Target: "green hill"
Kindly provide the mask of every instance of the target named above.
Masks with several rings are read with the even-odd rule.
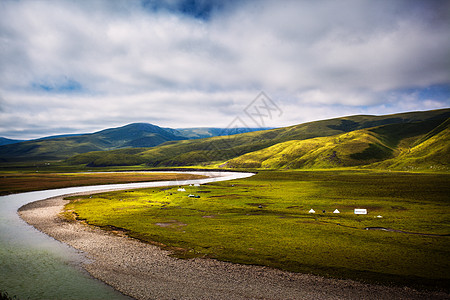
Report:
[[[411,147],[403,149],[395,158],[389,159],[378,164],[377,167],[401,170],[428,170],[437,171],[448,170],[450,165],[450,119],[447,120],[430,132],[412,143]]]
[[[0,147],[0,161],[9,161],[54,160],[63,159],[81,153],[93,151],[109,150],[121,148],[134,147],[152,147],[168,141],[179,140],[184,138],[176,134],[174,130],[164,129],[154,125],[142,123],[136,123],[127,125],[122,127],[103,130],[96,133],[52,138],[47,138],[28,141]]]
[[[226,167],[237,168],[266,168],[281,169],[326,168],[362,165],[374,162],[378,159],[388,158],[392,155],[393,150],[382,143],[379,136],[367,130],[358,130],[352,132],[329,137],[322,137],[303,140],[296,140],[280,143],[270,147],[257,151],[249,153],[231,160],[226,163]]]
[[[182,136],[188,139],[197,139],[213,137],[218,136],[225,136],[257,131],[272,129],[273,128],[216,128],[198,127],[196,128],[177,128],[176,131]]]
[[[134,123],[122,127],[106,129],[92,134],[85,134],[52,136],[30,141],[18,141],[0,138],[0,162],[46,161],[59,160],[64,159],[78,154],[96,151],[105,151],[128,148],[153,147],[168,142],[190,139],[194,139],[217,136],[224,136],[261,130],[265,128],[188,128],[180,129],[162,128],[151,124],[143,123]],[[14,145],[6,146],[13,143]]]
[[[298,125],[270,130],[196,140],[187,140],[165,143],[157,147],[150,148],[124,149],[106,152],[91,152],[72,157],[67,162],[75,165],[82,164],[94,167],[99,166],[127,165],[142,164],[153,167],[208,165],[224,162],[239,157],[248,153],[261,150],[266,154],[256,153],[268,159],[280,152],[286,156],[289,151],[284,149],[289,146],[291,153],[289,157],[297,163],[291,165],[296,168],[302,166],[301,160],[294,157],[293,152],[298,151],[303,157],[308,149],[312,150],[316,149],[316,156],[311,156],[314,161],[310,167],[315,167],[337,165],[362,165],[378,161],[396,156],[401,147],[408,144],[411,138],[417,137],[419,129],[423,136],[450,116],[450,109],[419,112],[414,112],[382,116],[352,116],[306,123]],[[227,167],[256,166],[261,159],[257,159],[249,165],[246,159],[242,165],[236,160],[228,162]],[[287,167],[282,163],[275,163],[272,158],[269,165],[280,167]],[[412,124],[424,122],[421,126]],[[269,150],[264,149],[272,146],[276,147]],[[355,132],[346,136],[341,134]],[[375,128],[370,131],[361,129]],[[310,140],[302,143],[298,141]]]
[[[9,138],[0,137],[0,146],[12,144],[23,142],[23,140],[7,139]]]
[[[349,133],[341,134],[329,137],[323,137],[304,140],[295,140],[278,144],[261,150],[249,153],[233,159],[226,163],[227,167],[236,168],[268,168],[281,169],[323,168],[346,167],[368,165],[385,160],[385,164],[379,164],[378,167],[387,167],[397,169],[404,169],[408,165],[417,167],[418,162],[424,163],[428,166],[438,166],[442,169],[448,167],[450,154],[448,139],[449,131],[448,127],[449,119],[443,122],[439,118],[425,121],[405,124],[393,124],[375,127],[370,129],[356,130]]]

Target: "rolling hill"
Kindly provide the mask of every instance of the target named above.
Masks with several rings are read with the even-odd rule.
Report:
[[[123,149],[105,152],[92,152],[74,156],[67,160],[67,163],[75,165],[87,165],[91,167],[104,166],[145,164],[150,167],[157,167],[211,165],[218,164],[224,167],[316,168],[343,166],[358,166],[370,164],[398,157],[404,149],[408,149],[412,144],[424,138],[450,117],[450,108],[432,111],[404,113],[384,116],[373,116],[361,115],[311,122],[283,128],[196,140],[188,140],[167,142],[157,147],[147,148]]]
[[[174,130],[168,129],[164,129],[154,125],[143,123],[136,123],[127,125],[122,127],[103,130],[95,133],[70,136],[54,137],[46,138],[13,144],[0,147],[0,161],[7,161],[53,160],[63,159],[77,154],[86,152],[108,150],[131,147],[152,147],[168,141],[179,140],[184,138],[176,134]]]
[[[218,136],[225,136],[238,134],[256,131],[266,130],[274,128],[212,128],[199,127],[195,128],[176,128],[177,132],[182,136],[188,139],[197,139],[213,137]]]
[[[407,170],[428,170],[437,171],[448,170],[450,165],[450,119],[447,120],[430,132],[412,143],[411,147],[402,149],[401,153],[395,157],[384,161],[376,165],[378,168],[385,168]]]
[[[23,140],[7,139],[9,138],[0,137],[0,146],[12,144],[23,142]]]
[[[398,124],[384,125],[368,129],[356,130],[351,132],[328,137],[322,137],[303,140],[296,140],[280,143],[264,149],[246,154],[228,161],[225,165],[232,168],[257,168],[290,169],[346,167],[370,165],[381,161],[385,164],[378,164],[379,167],[398,169],[404,169],[408,166],[419,169],[418,162],[426,162],[427,167],[443,168],[449,165],[450,150],[449,135],[449,118],[445,121],[439,120],[430,120],[405,124]]]
[[[134,123],[122,127],[106,129],[101,131],[89,134],[64,135],[58,136],[51,136],[29,141],[18,141],[1,138],[0,141],[4,146],[0,145],[0,161],[7,162],[33,161],[48,160],[58,160],[65,159],[74,155],[94,151],[103,151],[126,148],[149,147],[153,147],[171,141],[177,141],[187,139],[195,139],[207,137],[233,135],[233,134],[257,131],[263,129],[255,128],[189,128],[179,129],[163,128],[147,123]]]

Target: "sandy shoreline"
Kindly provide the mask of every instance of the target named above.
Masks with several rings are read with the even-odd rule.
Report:
[[[62,196],[31,203],[21,208],[18,213],[26,222],[56,239],[84,252],[91,262],[82,265],[91,275],[110,285],[122,293],[137,299],[305,299],[449,299],[449,294],[436,292],[430,293],[420,292],[409,288],[389,287],[364,284],[348,280],[335,280],[309,275],[286,272],[263,267],[239,265],[207,259],[182,260],[168,256],[168,252],[155,246],[146,244],[130,238],[120,236],[74,222],[67,222],[58,216],[67,202]]]

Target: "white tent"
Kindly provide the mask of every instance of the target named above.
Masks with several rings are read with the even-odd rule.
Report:
[[[341,212],[337,209],[336,209],[332,212],[338,214]]]
[[[196,184],[195,182],[194,187],[199,187],[201,185],[197,183]]]
[[[312,209],[308,211],[310,212],[308,213],[310,213],[314,214],[315,212],[316,211]]]
[[[367,213],[367,209],[354,209],[354,214],[362,214],[366,215]]]
[[[184,192],[187,191],[183,188],[179,188],[178,191],[180,192]]]

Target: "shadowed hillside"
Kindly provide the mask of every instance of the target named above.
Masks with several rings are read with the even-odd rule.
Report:
[[[447,119],[446,121],[413,143],[410,148],[403,149],[403,151],[395,158],[384,161],[376,166],[382,168],[386,168],[404,170],[430,170],[437,171],[448,170],[450,165],[450,119]]]
[[[405,124],[394,124],[375,127],[370,129],[358,130],[330,137],[323,137],[304,140],[295,140],[277,144],[273,146],[235,158],[227,162],[227,167],[236,168],[248,167],[255,168],[272,168],[276,169],[283,168],[290,169],[346,167],[367,165],[386,160],[384,164],[378,166],[404,169],[407,165],[416,166],[418,162],[426,162],[426,166],[432,166],[441,168],[448,167],[450,154],[448,137],[449,131],[448,127],[449,119],[443,122],[439,118],[425,121]]]
[[[379,159],[391,157],[393,150],[381,142],[381,138],[368,130],[359,130],[330,137],[322,137],[303,140],[296,140],[280,143],[270,147],[235,158],[227,162],[226,166],[233,168],[271,168],[276,169],[327,168],[362,165],[377,161]]]
[[[232,160],[227,167],[256,167],[259,163],[263,166],[263,161],[270,160],[267,164],[278,168],[289,164],[296,168],[304,166],[315,167],[348,166],[368,164],[396,156],[402,147],[407,145],[420,135],[424,135],[435,128],[450,116],[450,109],[407,113],[383,116],[353,116],[306,123],[288,127],[221,137],[215,137],[206,139],[169,142],[153,148],[125,149],[106,152],[93,152],[75,156],[69,159],[68,163],[75,165],[82,164],[90,166],[106,166],[144,164],[153,167],[207,165],[224,162],[261,149],[261,153],[251,154],[261,158],[249,160]],[[277,163],[274,156],[280,158]],[[303,163],[304,159],[312,161]],[[303,156],[301,160],[297,155]],[[274,148],[264,149],[273,146]]]
[[[23,142],[22,140],[18,140],[10,139],[2,137],[0,137],[0,146],[12,144]]]
[[[184,139],[176,135],[170,130],[164,129],[154,125],[142,123],[136,123],[117,128],[108,129],[89,134],[51,138],[47,138],[29,141],[0,147],[0,160],[6,161],[47,160],[63,159],[76,154],[95,151],[107,150],[130,147],[150,147],[158,145],[167,141]]]
[[[261,130],[265,128],[193,128],[177,129],[163,128],[147,123],[134,123],[122,127],[106,129],[92,134],[84,134],[52,136],[29,141],[18,141],[0,138],[0,162],[48,161],[65,159],[74,155],[95,151],[105,151],[117,149],[147,147],[153,147],[167,142],[217,136],[221,135],[224,136]],[[127,164],[136,160],[127,160]]]

